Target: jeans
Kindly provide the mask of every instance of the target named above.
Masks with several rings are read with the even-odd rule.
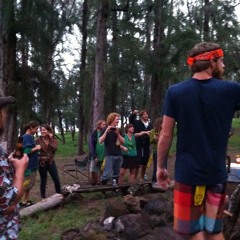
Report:
[[[111,156],[106,156],[105,164],[103,174],[101,178],[101,181],[105,183],[107,183],[107,182],[110,178],[115,179],[118,181],[120,169],[122,165],[123,159],[123,157],[121,156],[115,156],[109,155]]]
[[[40,182],[40,189],[41,197],[44,198],[46,197],[46,191],[47,177],[47,173],[48,171],[54,183],[55,187],[56,193],[61,193],[61,187],[58,173],[57,168],[55,162],[55,161],[50,162],[52,163],[47,162],[46,161],[44,166],[39,166]]]

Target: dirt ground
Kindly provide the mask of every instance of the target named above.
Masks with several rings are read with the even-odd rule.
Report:
[[[58,157],[55,159],[60,179],[61,185],[62,186],[65,184],[72,184],[76,182],[74,178],[69,176],[68,174],[64,173],[64,165],[69,164],[73,164],[75,158],[79,159],[83,158],[78,156],[76,157],[68,157],[66,158]],[[40,180],[39,173],[37,173],[37,176],[35,185],[30,194],[30,199],[36,202],[41,200],[40,191]],[[52,180],[50,175],[48,173],[48,177],[46,191],[46,197],[52,196],[55,192],[54,184]],[[174,156],[171,156],[168,162],[168,166],[169,172],[171,179],[173,179],[174,165]],[[147,169],[147,173],[148,179],[151,179],[153,167],[152,163]],[[80,179],[79,182],[86,182],[88,178],[78,175]],[[128,176],[128,171],[126,175]],[[74,174],[74,173],[75,172],[71,173]]]
[[[85,156],[79,156],[75,157],[69,157],[65,158],[59,157],[55,159],[59,174],[62,187],[65,184],[72,184],[76,182],[74,178],[66,174],[64,174],[64,165],[67,164],[73,164],[75,158],[80,159],[81,159]],[[40,178],[38,173],[37,172],[37,177],[35,185],[31,192],[31,197],[29,198],[35,202],[39,201],[41,200],[40,193]],[[169,157],[168,164],[168,169],[170,176],[171,179],[174,180],[174,174],[175,160],[175,156],[174,154]],[[50,176],[49,174],[47,183],[46,194],[47,197],[52,196],[55,192],[55,190],[53,182]],[[228,184],[228,194],[230,195],[236,187],[239,184],[229,183]],[[153,167],[152,163],[147,169],[147,173],[148,179],[151,179]],[[79,181],[80,183],[84,181],[86,184],[87,178],[79,175],[80,179]],[[235,162],[235,153],[230,154],[230,155],[232,162]]]

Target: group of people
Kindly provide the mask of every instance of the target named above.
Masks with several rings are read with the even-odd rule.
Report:
[[[102,184],[106,184],[110,178],[120,182],[129,166],[131,177],[131,181],[135,181],[138,170],[136,162],[141,165],[141,179],[144,176],[149,155],[149,147],[150,141],[155,142],[154,155],[157,160],[157,171],[156,180],[163,189],[167,189],[170,179],[167,169],[167,158],[173,137],[174,127],[177,126],[177,143],[175,169],[174,204],[174,231],[186,235],[192,240],[224,240],[222,229],[224,209],[226,198],[226,189],[227,175],[225,157],[229,133],[234,112],[240,109],[240,84],[232,81],[221,81],[225,66],[223,60],[224,54],[220,45],[212,42],[203,42],[194,46],[188,53],[187,63],[192,73],[191,78],[180,83],[174,84],[168,88],[164,102],[163,119],[152,126],[148,119],[147,111],[140,112],[140,120],[136,119],[137,111],[130,118],[130,123],[126,127],[124,136],[118,128],[119,118],[118,113],[110,113],[106,121],[100,121],[95,131],[91,136],[91,154],[93,163],[92,170],[96,167],[100,168],[105,158],[104,169],[100,178],[96,173],[94,177],[95,181],[99,180]],[[7,155],[4,148],[0,146],[1,159],[0,164],[0,195],[0,236],[4,239],[16,239],[19,228],[18,204],[24,190],[24,172],[29,179],[33,178],[37,168],[36,164],[31,162],[30,155],[28,164],[27,153],[19,160]],[[2,128],[6,115],[5,106],[14,102],[13,98],[0,96],[0,128]],[[53,155],[41,158],[39,167],[53,166]],[[29,145],[28,156],[35,151],[41,151],[42,147],[40,139],[36,146],[34,142]],[[33,135],[38,126],[34,125],[29,127],[30,131],[25,134]],[[48,145],[53,137],[48,133],[48,140],[44,142]],[[41,194],[45,197],[43,180]],[[53,144],[50,148],[55,149],[57,145]],[[45,176],[45,171],[40,175]],[[136,149],[133,148],[135,141]],[[153,129],[153,133],[149,132]]]
[[[19,228],[19,207],[22,206],[26,207],[32,205],[33,203],[30,199],[30,192],[35,184],[37,171],[39,171],[40,179],[40,192],[42,199],[46,198],[47,171],[49,172],[54,182],[56,191],[57,193],[61,193],[61,188],[58,173],[54,159],[55,152],[56,152],[58,143],[54,137],[52,128],[47,124],[40,125],[37,121],[29,121],[25,127],[25,132],[22,136],[22,147],[23,157],[20,159],[14,158],[14,151],[8,158],[6,149],[0,145],[0,152],[1,156],[0,165],[1,172],[0,185],[1,194],[0,209],[0,239],[17,239]],[[0,97],[0,129],[5,121],[5,113],[6,115],[5,107],[8,102],[4,100],[4,104],[1,104],[1,100],[5,97]],[[38,132],[40,126],[41,135],[34,140],[34,135]]]
[[[23,152],[27,154],[29,160],[27,168],[24,174],[23,193],[23,201],[19,204],[26,207],[32,205],[33,203],[30,199],[30,192],[35,184],[37,171],[39,172],[40,178],[40,194],[42,199],[46,198],[47,173],[49,173],[54,183],[55,187],[56,193],[61,193],[61,188],[60,181],[56,165],[54,159],[55,153],[57,149],[58,144],[57,140],[54,136],[52,128],[48,124],[44,124],[40,125],[37,121],[31,121],[26,124],[25,128],[25,132],[22,136],[23,140]],[[41,134],[35,139],[34,137],[37,133],[39,128]]]
[[[140,111],[135,109],[129,117],[129,123],[125,127],[125,133],[122,133],[118,126],[120,117],[118,113],[111,113],[108,115],[106,120],[100,120],[97,122],[96,129],[91,133],[90,140],[90,155],[91,159],[90,166],[91,180],[92,184],[107,184],[108,180],[113,180],[118,183],[123,183],[127,171],[129,170],[129,182],[133,183],[137,181],[138,174],[140,168],[140,181],[145,181],[146,170],[152,148],[153,160],[153,165],[152,182],[156,184],[157,180],[156,178],[157,164],[157,152],[156,152],[159,135],[161,128],[162,118],[160,117],[156,119],[153,126],[149,119],[148,112],[145,110]]]

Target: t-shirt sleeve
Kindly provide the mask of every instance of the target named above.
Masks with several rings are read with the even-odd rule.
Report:
[[[235,94],[236,98],[235,107],[235,111],[240,110],[240,84],[239,83],[235,83],[233,87]]]
[[[174,106],[173,95],[171,89],[172,88],[169,88],[166,93],[164,104],[164,107],[163,111],[164,115],[171,117],[175,119],[176,117],[175,109]]]

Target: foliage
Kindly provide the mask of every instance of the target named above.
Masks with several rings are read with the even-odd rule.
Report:
[[[186,64],[187,51],[196,43],[202,41],[217,41],[224,47],[226,66],[226,78],[238,81],[240,76],[239,49],[239,21],[236,8],[239,4],[238,0],[195,1],[155,0],[144,1],[106,0],[109,6],[106,16],[106,33],[104,45],[104,56],[102,60],[104,71],[104,84],[103,91],[107,94],[99,93],[103,102],[105,117],[109,112],[116,111],[123,117],[128,117],[130,110],[146,108],[150,111],[152,120],[160,114],[165,93],[167,87],[189,77]],[[97,39],[97,18],[100,1],[67,0],[68,5],[64,1],[36,0],[21,0],[8,5],[9,6],[4,12],[4,22],[7,32],[1,33],[3,38],[11,33],[13,37],[11,44],[17,48],[10,48],[14,53],[16,67],[12,66],[11,73],[17,78],[8,79],[8,75],[2,77],[10,82],[2,83],[10,87],[9,92],[13,92],[18,98],[16,113],[20,128],[28,121],[33,119],[43,122],[48,122],[66,132],[73,127],[79,126],[80,120],[84,128],[83,132],[79,138],[84,139],[91,129],[93,114],[92,115],[94,80],[100,79],[94,70],[96,55],[100,49],[96,47]],[[89,14],[86,29],[87,29],[86,64],[84,72],[80,71],[81,62],[83,6],[84,1],[88,4]],[[64,57],[67,52],[70,56],[73,49],[75,53],[72,57],[73,66],[67,66]],[[77,38],[75,43],[69,42],[70,36]],[[79,107],[80,99],[83,106]]]

